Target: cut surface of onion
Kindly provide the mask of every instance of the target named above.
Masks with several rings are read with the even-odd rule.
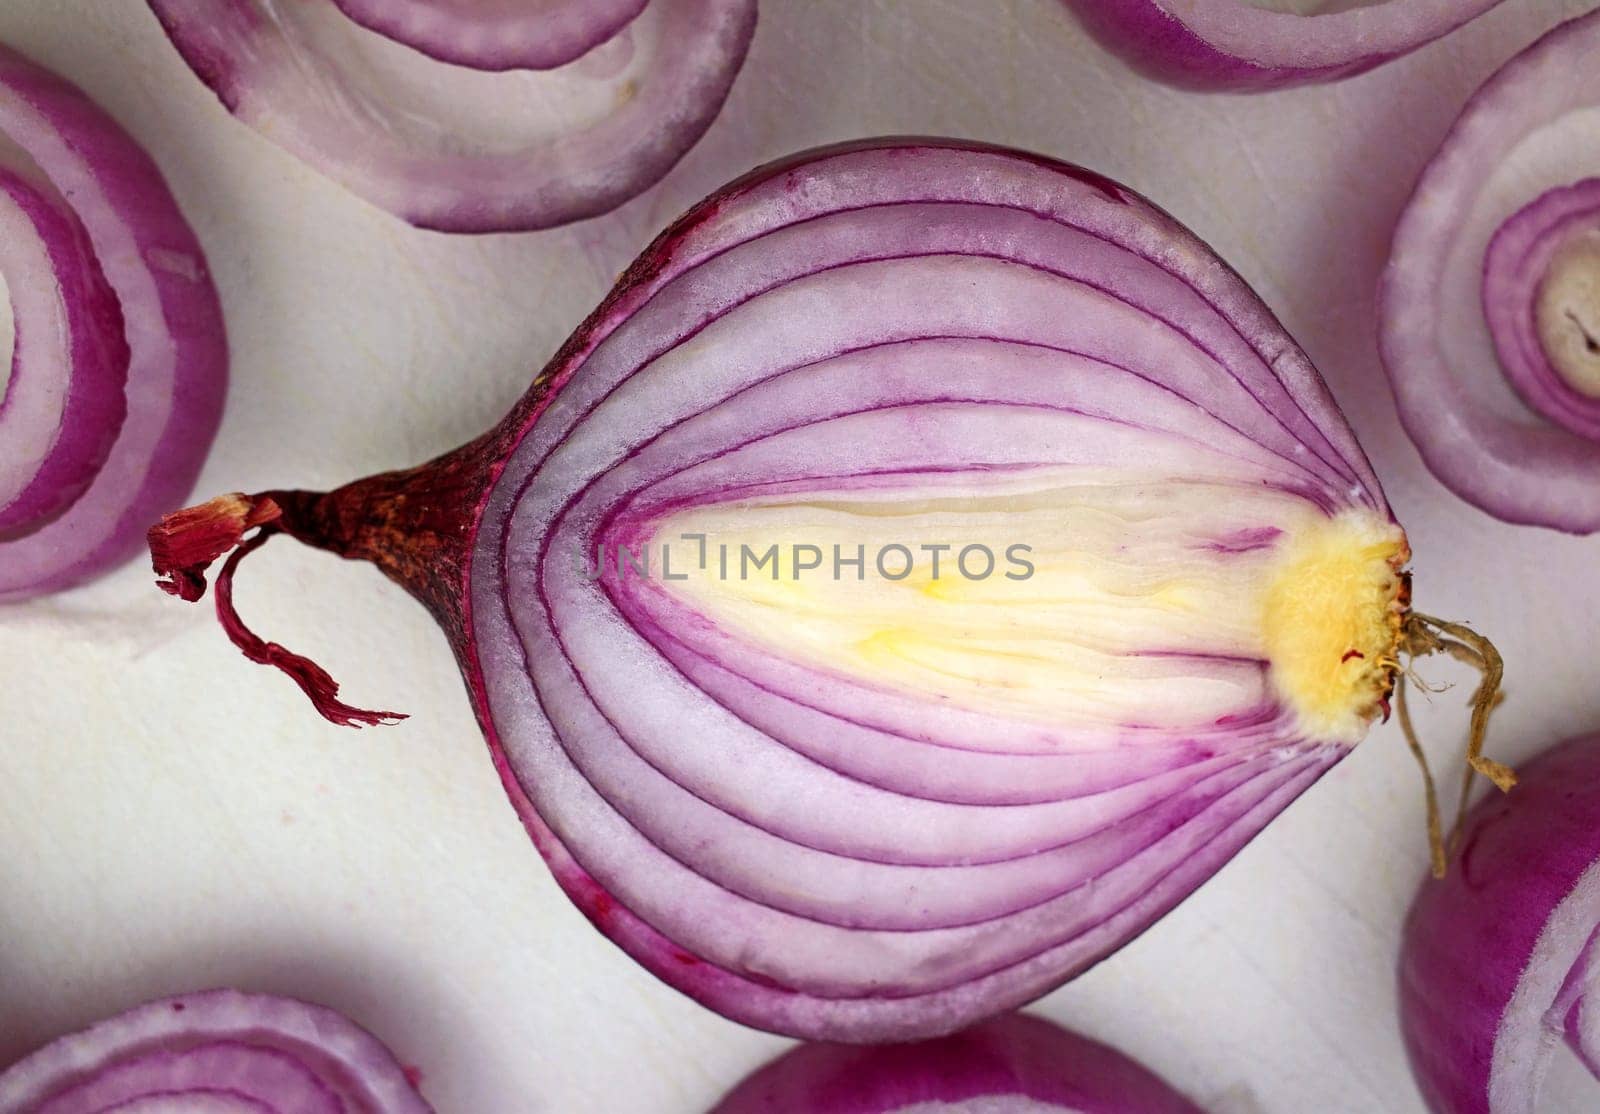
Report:
[[[245,629],[226,589],[241,556],[278,533],[377,564],[431,607],[451,636],[512,802],[567,892],[602,930],[658,975],[733,1019],[794,1035],[856,1042],[942,1035],[1037,997],[1107,956],[1175,905],[1362,738],[1385,704],[1412,635],[1406,541],[1359,446],[1316,372],[1256,296],[1195,237],[1136,194],[1088,171],[1017,151],[913,138],[826,148],[760,169],[699,204],[656,242],[539,376],[519,407],[485,437],[422,468],[363,480],[330,494],[288,491],[222,497],[153,528],[151,551],[168,592],[199,599],[207,565],[239,542],[218,583],[222,622],[250,658],[283,666],[332,720],[355,724],[388,718],[343,705],[328,674]]]
[[[404,44],[433,35],[420,19],[477,25],[505,19],[575,21],[581,39],[594,32],[588,21],[625,14],[627,3],[473,6],[436,0],[375,4],[344,0],[345,9],[381,30],[371,30],[326,0],[150,0],[150,4],[182,56],[235,116],[364,199],[421,227],[458,232],[520,231],[554,226],[604,213],[635,196],[666,174],[710,126],[732,86],[755,30],[756,0],[654,0],[606,39],[606,50],[620,50],[621,64],[601,72],[580,62],[553,70],[494,71],[441,62]],[[457,44],[470,39],[448,31]]]
[[[1432,42],[1495,6],[1502,0],[1377,0],[1371,3],[1278,2],[1270,4],[1245,0],[1065,0],[1088,30],[1134,68],[1174,84],[1207,89],[1259,90],[1353,76]]]
[[[548,69],[570,63],[614,36],[645,8],[646,0],[353,0],[333,0],[346,15],[362,25],[441,61],[483,70]]]
[[[77,584],[135,555],[151,514],[165,513],[186,498],[218,425],[225,385],[226,351],[220,309],[201,250],[154,164],[132,139],[73,85],[0,46],[0,265],[10,306],[11,367],[0,385],[0,602]]]
[[[1435,475],[1460,496],[1503,520],[1587,534],[1600,529],[1600,186],[1594,136],[1600,124],[1600,78],[1591,62],[1600,48],[1600,11],[1564,23],[1507,64],[1476,93],[1423,173],[1397,227],[1380,297],[1380,347],[1405,428]]]
[[[1399,975],[1402,1027],[1415,1074],[1431,1109],[1439,1114],[1529,1114],[1540,1109],[1540,1084],[1564,1039],[1597,1076],[1593,1097],[1600,1101],[1600,1006],[1593,1001],[1600,978],[1600,735],[1563,742],[1520,768],[1518,789],[1510,798],[1495,796],[1472,809],[1462,829],[1460,871],[1423,885],[1407,918]]]
[[[1141,1065],[1112,1048],[1035,1017],[1012,1014],[945,1038],[913,1044],[871,1048],[834,1044],[814,1044],[798,1047],[747,1077],[714,1108],[710,1114],[1201,1114],[1201,1109]]]
[[[391,1052],[364,1029],[331,1010],[291,999],[227,990],[210,990],[152,1002],[55,1041],[0,1074],[0,1111],[10,1114],[316,1114],[432,1114]]]

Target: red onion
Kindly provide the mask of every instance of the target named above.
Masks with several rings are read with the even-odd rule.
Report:
[[[1434,474],[1459,495],[1499,518],[1584,534],[1600,529],[1600,199],[1591,133],[1600,95],[1593,59],[1600,48],[1600,11],[1564,23],[1507,64],[1476,93],[1422,175],[1397,228],[1380,298],[1380,344],[1405,427]]]
[[[1114,1049],[1034,1017],[1014,1014],[946,1038],[911,1045],[864,1048],[848,1045],[804,1044],[751,1075],[715,1107],[711,1114],[1079,1114],[1200,1114],[1200,1109],[1151,1072]]]
[[[0,1074],[0,1109],[10,1114],[144,1114],[178,1111],[222,1114],[432,1114],[391,1052],[366,1031],[331,1010],[289,999],[227,990],[213,990],[152,1002],[51,1043]]]
[[[1600,969],[1600,734],[1566,741],[1523,766],[1513,798],[1494,797],[1474,807],[1461,831],[1460,869],[1445,880],[1425,884],[1408,916],[1400,967],[1401,1021],[1414,1072],[1435,1114],[1516,1114],[1538,1110],[1539,1087],[1557,1045],[1565,1038],[1600,1077],[1600,1012],[1589,1004]]]
[[[699,140],[719,112],[747,51],[756,23],[756,0],[656,0],[628,23],[631,0],[484,5],[447,0],[341,0],[352,19],[329,3],[282,3],[275,0],[148,0],[177,49],[234,115],[358,195],[418,226],[452,232],[520,231],[555,226],[609,212],[656,182]],[[557,74],[487,72],[517,65],[556,66],[593,45],[609,28],[618,66],[567,69]],[[407,44],[453,61],[489,67],[475,70],[429,58]]]
[[[74,585],[137,554],[148,522],[186,499],[220,420],[227,356],[220,308],[201,249],[154,164],[130,136],[72,85],[0,46],[0,263],[14,312],[14,353],[9,380],[0,380],[0,602]]]
[[[1389,0],[1360,6],[1319,4],[1262,3],[1258,0],[1065,0],[1088,30],[1136,69],[1177,85],[1208,89],[1257,90],[1347,78],[1428,44],[1494,7],[1501,0]]]
[[[1358,445],[1316,372],[1254,294],[1195,237],[1136,194],[1091,172],[1025,153],[939,140],[882,140],[803,154],[752,173],[693,208],[640,258],[495,431],[432,464],[322,493],[231,495],[167,519],[150,537],[166,590],[197,600],[208,564],[258,527],[223,569],[217,602],[225,628],[250,657],[284,667],[336,723],[388,719],[341,703],[326,672],[243,628],[226,587],[241,557],[277,533],[377,565],[430,606],[451,637],[507,790],[563,887],[604,932],[661,977],[736,1020],[808,1038],[885,1041],[945,1033],[1031,1000],[1111,953],[1173,906],[1354,745],[1384,708],[1400,655],[1441,630],[1408,613],[1407,544]],[[750,578],[719,573],[718,545],[763,555],[769,542],[784,552]],[[926,560],[946,543],[943,580]],[[711,538],[695,570],[694,536]]]

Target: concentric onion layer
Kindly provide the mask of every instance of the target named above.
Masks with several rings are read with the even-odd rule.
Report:
[[[9,290],[15,328],[14,360],[0,400],[0,602],[59,589],[96,575],[138,553],[149,521],[180,504],[192,486],[219,423],[225,385],[226,349],[221,312],[202,252],[153,162],[123,130],[74,87],[9,50],[0,47],[0,260]]]
[[[308,1114],[431,1114],[431,1108],[417,1093],[390,1051],[363,1029],[331,1010],[289,999],[215,989],[153,1002],[51,1043],[0,1074],[0,1110],[33,1114]]]
[[[803,1045],[750,1075],[716,1106],[712,1114],[951,1114],[1199,1114],[1199,1108],[1139,1064],[1111,1048],[1034,1017],[1013,1014],[950,1037],[916,1044],[873,1048],[832,1044]]]
[[[1018,153],[930,141],[878,141],[771,166],[703,203],[652,248],[546,373],[553,382],[487,500],[471,568],[470,617],[489,724],[513,798],[565,888],[602,929],[662,977],[734,1018],[789,1034],[859,1042],[945,1033],[1042,994],[1126,942],[1200,883],[1360,737],[1382,694],[1364,688],[1379,673],[1402,541],[1365,459],[1312,367],[1249,290],[1194,237],[1138,197],[1085,171]],[[1036,544],[1036,578],[835,575],[678,578],[695,553],[679,536],[692,520],[788,543],[987,542]],[[655,550],[650,579],[616,563],[616,546]],[[1294,660],[1310,679],[1286,696],[1271,660]],[[1269,646],[1272,617],[1299,635]]]
[[[1465,827],[1460,864],[1445,880],[1425,883],[1408,916],[1399,975],[1403,1031],[1415,1073],[1430,1107],[1441,1114],[1528,1114],[1539,1109],[1540,1084],[1563,1036],[1600,1077],[1600,1030],[1593,1001],[1600,965],[1600,735],[1563,742],[1517,770],[1520,782],[1512,795],[1493,795],[1474,808]]]
[[[1316,12],[1317,5],[1279,3],[1272,6],[1252,0],[1065,0],[1088,29],[1107,46],[1139,70],[1178,85],[1209,89],[1259,90],[1342,78],[1356,74],[1432,42],[1495,6],[1501,0],[1381,0],[1356,6],[1341,4],[1339,11]]]
[[[1500,363],[1509,381],[1530,408],[1590,441],[1600,441],[1600,177],[1548,192],[1517,213],[1497,231],[1489,247],[1484,268],[1483,307]]]
[[[1592,62],[1600,48],[1600,11],[1564,23],[1507,64],[1475,94],[1420,179],[1397,228],[1380,298],[1380,345],[1403,423],[1432,471],[1457,494],[1501,519],[1581,533],[1600,531],[1600,443],[1595,440],[1594,404],[1572,389],[1572,380],[1584,381],[1578,365],[1591,358],[1592,306],[1567,317],[1586,274],[1600,291],[1600,248],[1587,261],[1561,249],[1578,245],[1594,221],[1594,137],[1600,125],[1600,74]]]
[[[284,4],[260,0],[150,0],[151,6],[186,61],[238,118],[366,200],[421,227],[457,232],[519,231],[555,226],[606,212],[635,196],[667,173],[711,125],[730,89],[755,31],[756,0],[656,0],[615,35],[630,52],[614,72],[580,64],[548,72],[489,72],[436,61],[390,38],[424,34],[407,21],[404,32],[391,24],[432,16],[487,21],[492,12],[527,12],[527,5],[502,4],[490,9],[430,0],[407,4],[350,4],[358,14],[386,13],[382,34],[368,29],[330,4]],[[625,4],[575,5],[541,5],[552,20],[581,11],[581,22],[624,13]]]
[[[74,502],[99,472],[125,416],[124,384],[129,360],[119,304],[101,272],[90,241],[70,209],[47,186],[18,171],[0,165],[0,267],[12,305],[12,371],[0,394],[0,535],[38,525]]]
[[[645,8],[645,0],[499,0],[334,0],[338,7],[358,23],[441,61],[483,70],[549,69],[571,62],[614,36]]]

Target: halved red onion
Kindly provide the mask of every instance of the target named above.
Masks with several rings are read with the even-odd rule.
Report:
[[[334,0],[338,7],[358,23],[441,61],[483,70],[549,69],[571,62],[617,34],[646,7],[647,0]]]
[[[661,977],[738,1021],[805,1037],[881,1042],[946,1033],[1027,1002],[1107,956],[1176,904],[1367,733],[1419,628],[1408,613],[1407,546],[1365,457],[1314,368],[1247,286],[1192,234],[1136,194],[1091,172],[1025,153],[942,140],[881,140],[807,153],[757,171],[696,206],[647,251],[495,431],[434,463],[323,494],[285,491],[217,499],[152,529],[152,553],[168,592],[199,599],[207,565],[259,527],[223,570],[278,532],[378,565],[430,605],[451,636],[509,794],[562,885],[601,930]],[[343,704],[326,672],[245,630],[223,590],[217,604],[228,631],[253,659],[283,666],[338,723],[386,719]],[[720,545],[763,555],[770,542],[783,553],[753,575],[721,574]],[[797,544],[852,562],[803,578]],[[618,546],[652,563],[649,579],[617,561]],[[930,548],[944,544],[944,579],[930,569]]]
[[[151,1002],[45,1046],[0,1074],[0,1109],[12,1114],[377,1114],[432,1114],[391,1052],[368,1032],[332,1010],[285,998],[227,990],[211,990]]]
[[[756,17],[756,0],[654,0],[618,33],[632,52],[625,65],[602,76],[580,65],[551,72],[487,72],[435,61],[389,38],[354,21],[330,3],[281,3],[274,0],[148,0],[177,49],[234,115],[356,194],[420,227],[476,233],[546,228],[602,214],[630,199],[663,177],[706,131],[720,110],[752,40]],[[381,9],[397,19],[422,10],[441,11],[440,0],[395,7],[386,1]]]
[[[14,313],[14,359],[0,398],[0,602],[58,589],[97,575],[137,553],[150,516],[168,511],[187,497],[220,420],[227,356],[220,308],[201,250],[154,164],[131,137],[72,85],[0,46],[0,262]]]
[[[945,1038],[908,1045],[873,1047],[831,1044],[804,1044],[745,1078],[710,1114],[1201,1114],[1200,1108],[1144,1067],[1114,1049],[1035,1017],[1013,1014]]]
[[[1502,0],[1378,0],[1368,3],[1264,0],[1065,0],[1088,30],[1135,69],[1177,85],[1208,89],[1258,90],[1338,79],[1358,74],[1430,43],[1492,8]]]
[[[1503,520],[1586,534],[1600,529],[1600,443],[1596,437],[1594,393],[1600,389],[1600,311],[1600,211],[1596,207],[1594,130],[1600,121],[1600,11],[1564,23],[1508,63],[1475,94],[1423,174],[1399,223],[1380,295],[1380,345],[1404,425],[1434,474],[1460,496]]]
[[[1460,869],[1443,881],[1431,880],[1420,890],[1407,920],[1399,974],[1402,1027],[1415,1074],[1431,1109],[1438,1114],[1531,1114],[1539,1108],[1540,1083],[1564,1038],[1600,1079],[1600,1008],[1593,1000],[1600,981],[1600,734],[1563,742],[1522,767],[1517,791],[1509,798],[1496,795],[1473,808],[1462,830]]]

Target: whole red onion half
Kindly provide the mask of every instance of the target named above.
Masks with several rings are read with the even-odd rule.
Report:
[[[1137,70],[1182,87],[1251,91],[1339,79],[1358,74],[1428,44],[1496,6],[1502,0],[1391,0],[1355,5],[1267,3],[1249,0],[1064,0],[1090,32]]]
[[[1419,635],[1402,567],[1410,554],[1369,465],[1317,373],[1253,292],[1196,237],[1132,191],[1086,170],[1021,152],[943,140],[888,139],[805,153],[757,171],[701,202],[650,247],[494,431],[427,466],[358,482],[331,494],[289,491],[227,496],[165,520],[150,536],[167,591],[199,599],[207,565],[236,545],[217,587],[223,625],[249,657],[284,668],[337,723],[386,719],[343,704],[325,671],[243,627],[228,585],[241,557],[278,533],[377,565],[428,604],[450,635],[507,791],[564,889],[600,929],[659,976],[733,1019],[802,1037],[879,1042],[947,1033],[1040,996],[1119,948],[1179,902],[1364,736]]]
[[[1433,473],[1460,496],[1503,520],[1583,534],[1600,530],[1600,159],[1593,139],[1600,108],[1600,73],[1592,62],[1600,50],[1600,11],[1565,22],[1505,65],[1478,90],[1425,170],[1397,227],[1380,297],[1380,345],[1403,423]]]
[[[631,199],[664,176],[709,128],[724,103],[754,35],[757,0],[543,0],[534,4],[500,0],[316,0],[148,0],[181,56],[236,117],[354,193],[417,226],[451,232],[478,233],[544,229],[604,213]]]
[[[1600,735],[1563,742],[1519,769],[1519,785],[1512,798],[1492,797],[1472,809],[1462,830],[1460,868],[1445,880],[1430,880],[1419,892],[1407,920],[1399,974],[1402,1029],[1415,1074],[1431,1109],[1438,1114],[1531,1114],[1539,1109],[1540,1083],[1564,1039],[1600,1079],[1600,1007],[1591,1002],[1600,974]]]
[[[744,1079],[710,1114],[1202,1114],[1199,1108],[1150,1071],[1114,1049],[1035,1017],[1013,1014],[945,1038],[913,1044],[865,1048],[851,1045],[815,1044],[798,1047]]]
[[[211,990],[152,1002],[55,1041],[0,1074],[0,1111],[4,1114],[332,1114],[431,1114],[432,1108],[420,1096],[391,1052],[367,1032],[332,1010],[289,999],[229,990]]]
[[[0,268],[13,322],[9,375],[0,375],[0,603],[67,587],[99,574],[139,553],[150,516],[165,513],[187,498],[219,424],[226,382],[227,350],[220,308],[202,250],[155,165],[135,141],[76,87],[0,45]]]

